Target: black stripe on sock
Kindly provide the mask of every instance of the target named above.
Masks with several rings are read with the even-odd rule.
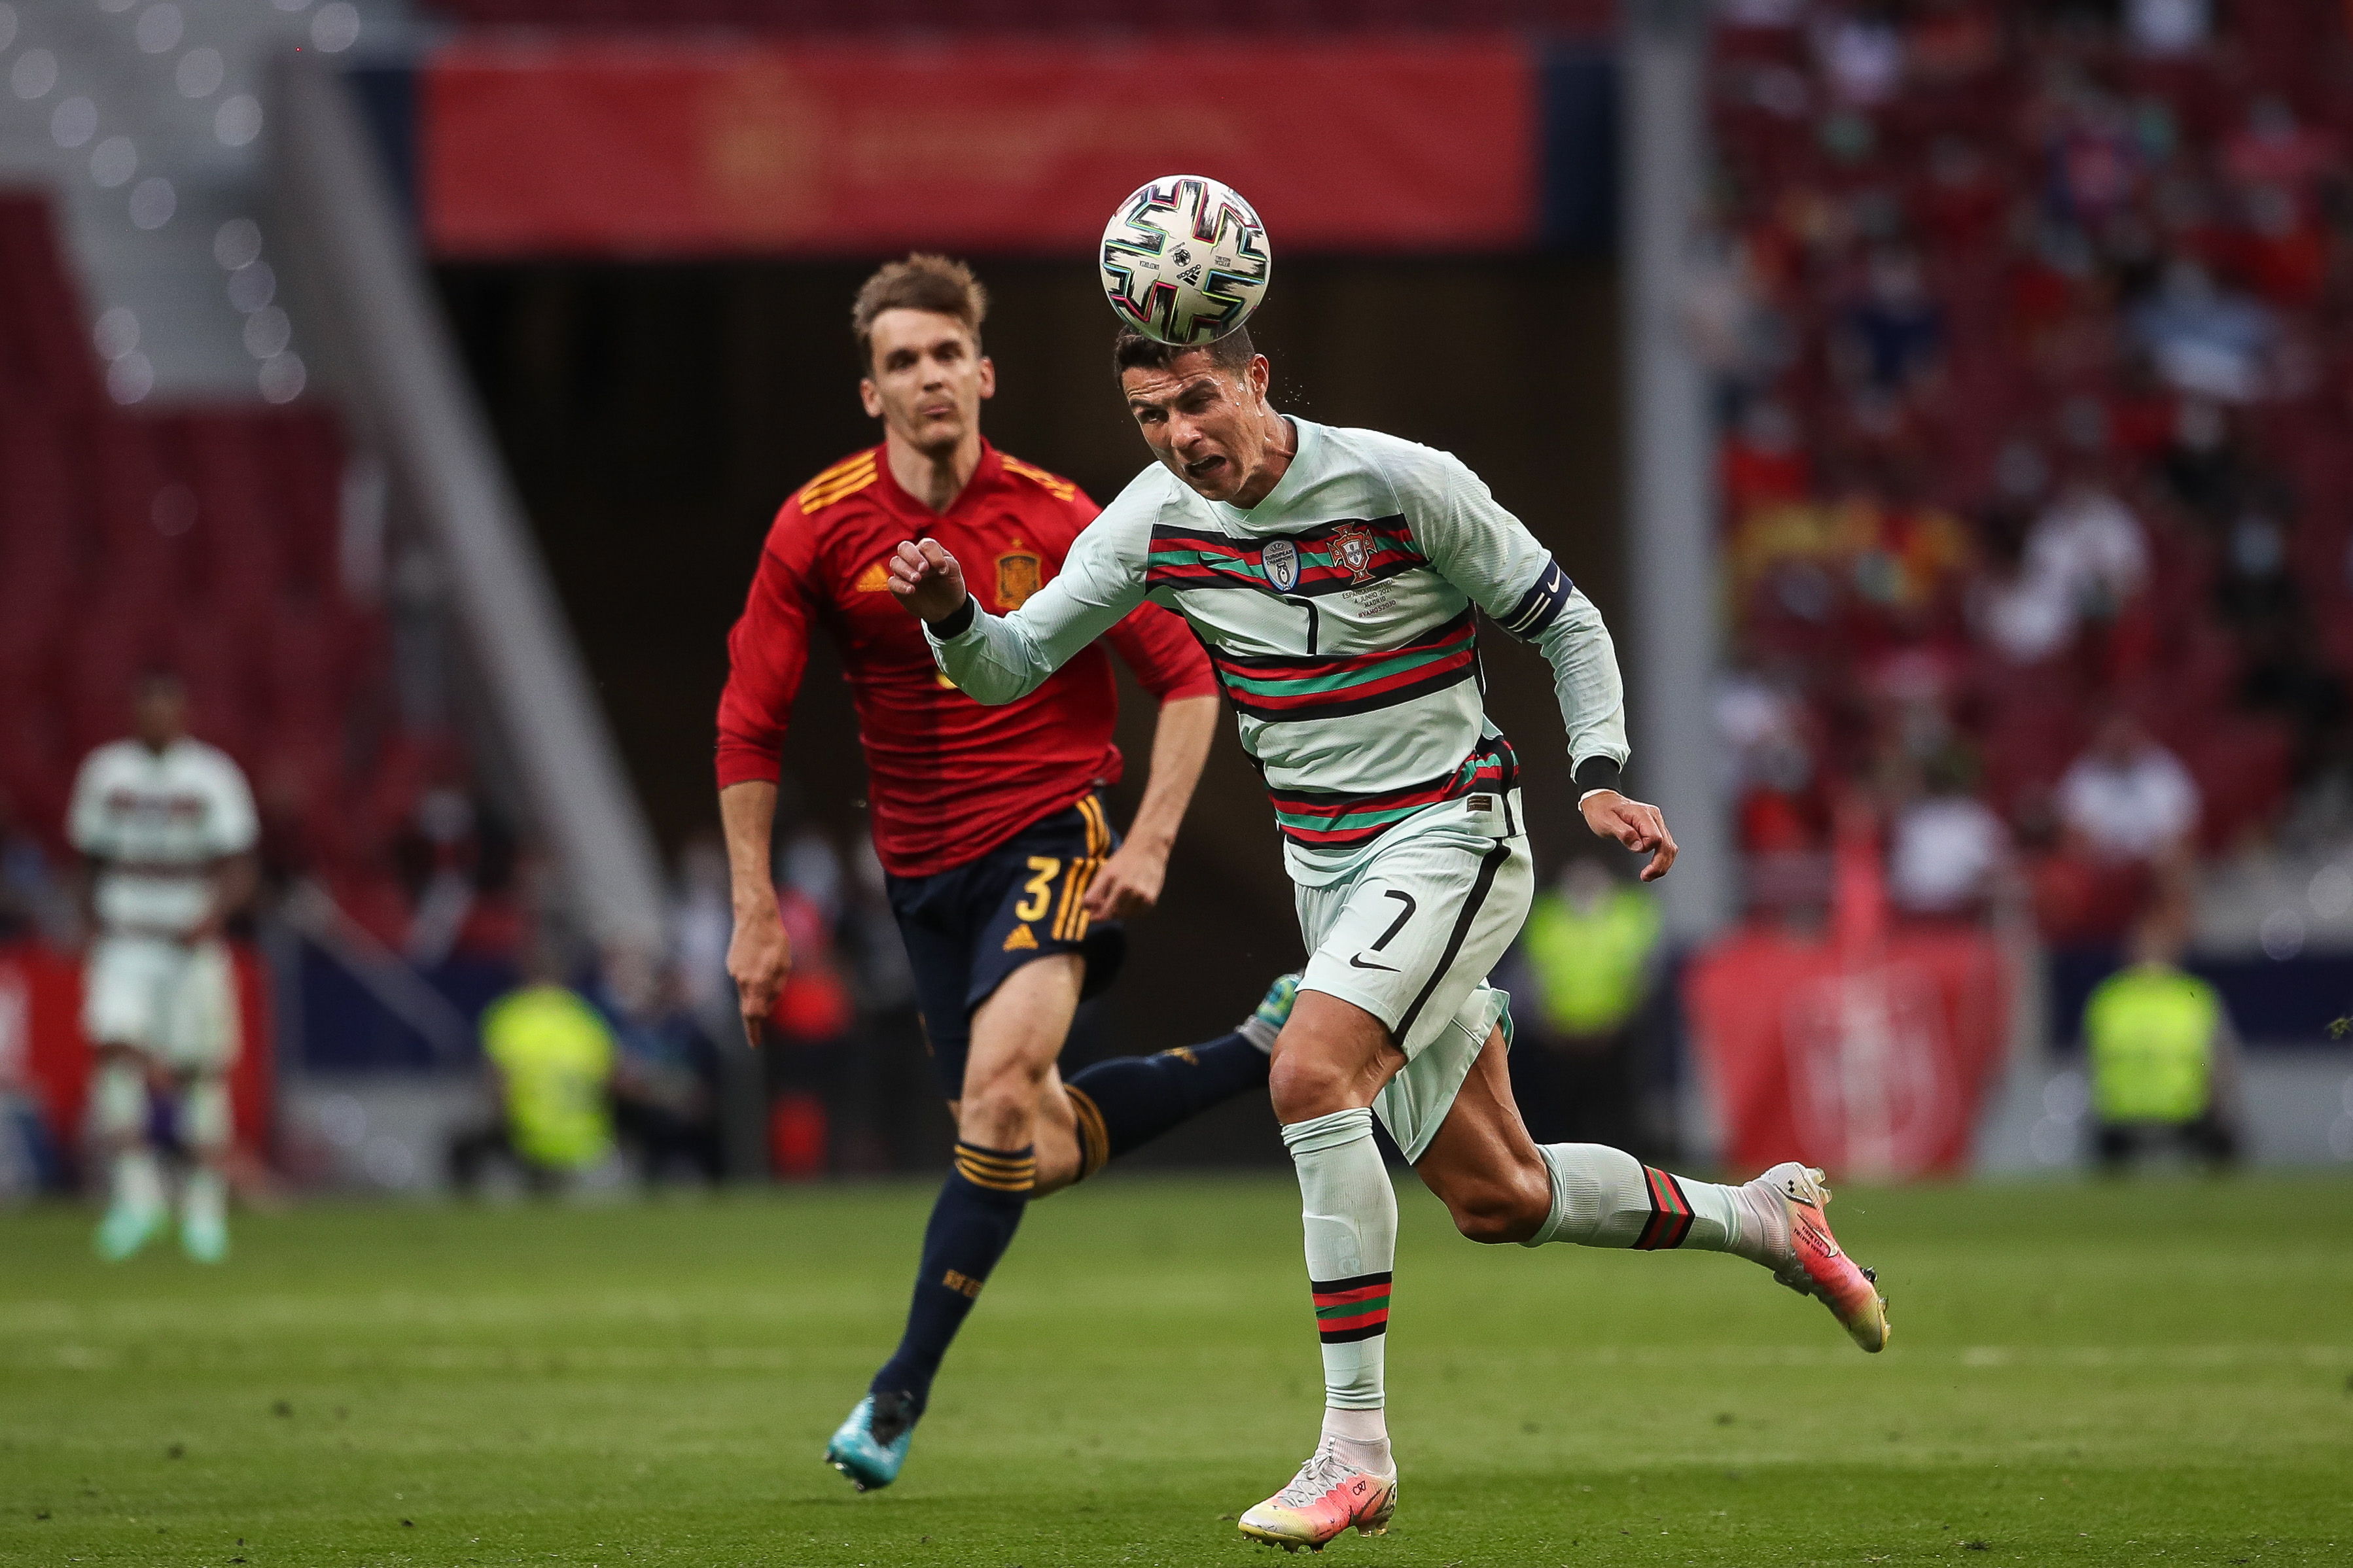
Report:
[[[1503,863],[1512,853],[1509,841],[1500,842],[1485,856],[1445,947],[1430,977],[1393,1032],[1393,1038],[1401,1050],[1409,1036],[1416,1019],[1455,961]]]
[[[1386,1321],[1381,1323],[1333,1331],[1321,1331],[1319,1335],[1320,1342],[1326,1344],[1356,1342],[1386,1334]]]
[[[1393,1283],[1393,1272],[1381,1272],[1328,1281],[1311,1279],[1311,1290],[1319,1293],[1330,1293],[1365,1288],[1370,1286]]]
[[[1679,1182],[1672,1173],[1661,1169],[1645,1167],[1645,1189],[1652,1210],[1634,1245],[1635,1249],[1672,1249],[1680,1247],[1686,1237],[1694,1221],[1691,1205]],[[1652,1177],[1666,1184],[1683,1212],[1677,1215],[1659,1205]]]

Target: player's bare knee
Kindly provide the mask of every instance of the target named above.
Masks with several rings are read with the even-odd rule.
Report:
[[[1033,1141],[1036,1118],[1036,1084],[1029,1075],[1009,1069],[966,1084],[958,1116],[959,1133],[965,1142],[993,1149],[1012,1150],[1029,1146]]]
[[[1279,1122],[1287,1124],[1333,1113],[1364,1102],[1350,1098],[1356,1077],[1338,1063],[1302,1049],[1278,1052],[1270,1071],[1269,1089],[1271,1105]]]

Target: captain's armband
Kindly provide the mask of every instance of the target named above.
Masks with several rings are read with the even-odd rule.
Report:
[[[1551,557],[1546,558],[1543,572],[1514,605],[1497,620],[1504,631],[1526,642],[1539,639],[1559,616],[1575,590],[1574,583]]]

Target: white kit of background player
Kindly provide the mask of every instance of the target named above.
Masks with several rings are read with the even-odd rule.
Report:
[[[110,1162],[111,1202],[95,1240],[101,1257],[120,1260],[142,1247],[169,1217],[164,1171],[153,1141],[152,1088],[164,1088],[174,1097],[177,1141],[193,1163],[182,1190],[182,1241],[190,1257],[210,1263],[225,1257],[227,1246],[224,1164],[232,1134],[227,1074],[240,1048],[234,973],[220,927],[250,893],[258,818],[247,780],[228,755],[185,734],[177,684],[154,679],[141,689],[137,736],[100,746],[85,761],[75,785],[68,825],[71,842],[92,864],[91,912],[98,925],[86,966],[83,1029],[96,1054],[91,1096],[92,1127]]]

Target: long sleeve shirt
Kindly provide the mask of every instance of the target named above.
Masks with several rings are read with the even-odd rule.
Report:
[[[944,516],[910,495],[893,479],[878,447],[828,468],[786,503],[772,527],[743,613],[729,638],[731,670],[718,714],[718,784],[776,779],[813,630],[822,626],[839,647],[852,689],[868,772],[873,835],[883,867],[896,876],[927,876],[967,862],[1122,774],[1122,757],[1113,740],[1117,691],[1109,659],[1100,648],[1076,649],[1019,693],[982,707],[936,669],[920,626],[891,595],[886,561],[899,544],[928,534],[958,557],[982,602],[1009,614],[1059,581],[1067,552],[1098,510],[1072,483],[984,445],[981,463]],[[1155,606],[1131,606],[1099,627],[1150,693],[1162,700],[1216,693],[1203,653],[1176,617]]]
[[[1239,714],[1242,743],[1266,779],[1293,877],[1312,885],[1345,873],[1374,838],[1409,815],[1483,787],[1510,789],[1517,775],[1511,750],[1482,711],[1474,607],[1546,656],[1578,778],[1614,777],[1628,755],[1621,682],[1612,643],[1597,610],[1524,525],[1454,457],[1382,434],[1294,420],[1298,450],[1272,492],[1248,510],[1203,499],[1158,464],[1142,473],[1079,537],[1058,580],[1010,614],[976,613],[947,637],[928,635],[945,675],[981,702],[1018,701],[1147,599],[1190,621]]]

